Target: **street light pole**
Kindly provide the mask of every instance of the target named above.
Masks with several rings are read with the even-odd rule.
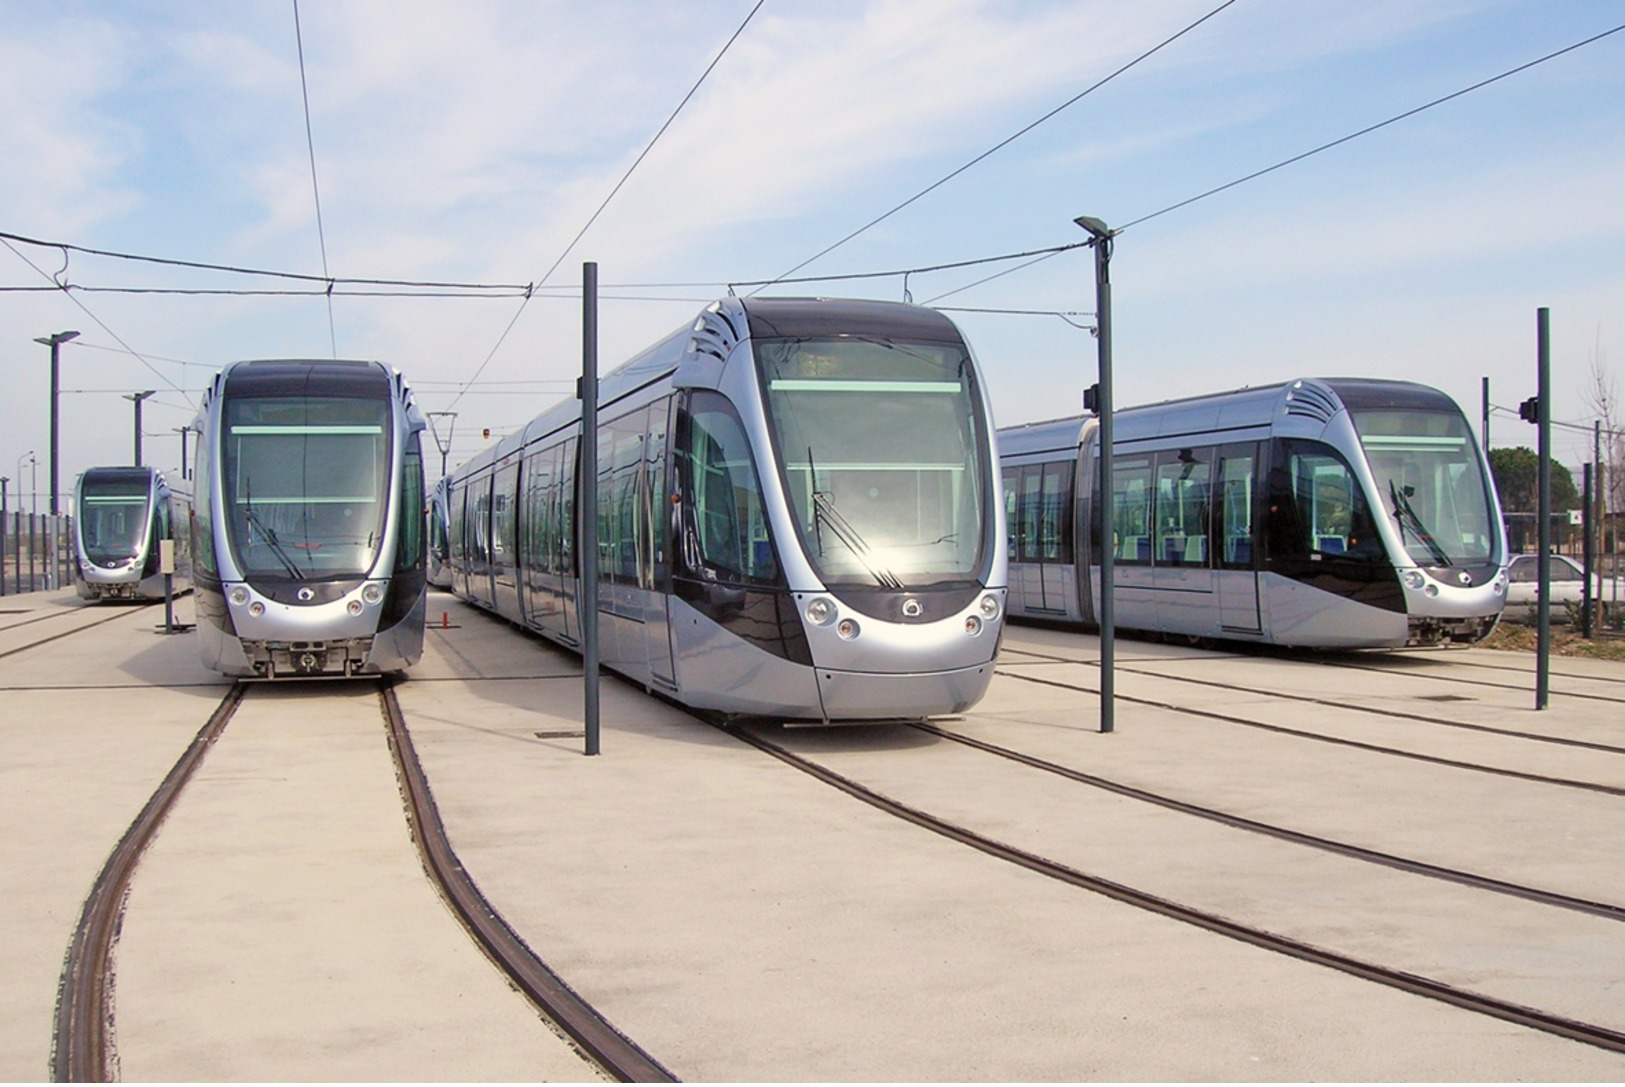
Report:
[[[36,337],[35,342],[48,345],[51,351],[50,374],[50,455],[49,459],[50,479],[50,514],[55,517],[59,512],[58,471],[59,449],[59,359],[60,345],[79,336],[79,331],[69,330],[52,334],[47,337]]]
[[[1100,622],[1101,656],[1099,681],[1101,702],[1099,732],[1109,733],[1114,730],[1115,615],[1114,605],[1115,547],[1113,515],[1113,421],[1110,259],[1115,232],[1098,218],[1082,216],[1073,221],[1092,235],[1091,245],[1095,252],[1099,381],[1095,393],[1095,406],[1099,419],[1100,475],[1098,485],[1101,496],[1100,536],[1101,542],[1101,586],[1098,615]]]
[[[141,467],[143,462],[142,451],[142,403],[148,398],[156,394],[156,390],[149,390],[133,394],[128,394],[123,397],[133,402],[134,408],[134,466]]]

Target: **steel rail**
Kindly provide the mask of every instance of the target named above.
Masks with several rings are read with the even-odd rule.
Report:
[[[87,631],[133,613],[129,611],[118,611],[84,624],[11,649],[0,651],[0,659],[12,656],[49,643]],[[0,633],[41,620],[59,617],[56,613],[0,628]],[[77,612],[65,612],[61,615],[77,615]],[[149,604],[141,604],[142,608],[153,606]]]
[[[91,888],[66,955],[58,991],[51,1063],[52,1079],[58,1082],[112,1082],[115,1078],[109,1037],[112,1015],[109,967],[112,948],[121,924],[123,906],[138,859],[156,835],[180,793],[237,710],[248,688],[236,682],[158,787],[114,849]]]
[[[1273,698],[1481,733],[1556,745],[1582,748],[1616,754],[1625,754],[1625,746],[1484,725],[1401,710],[1349,704],[1335,700],[1216,680],[1168,674],[1162,671],[1119,665],[1117,670],[1153,678],[1244,693],[1268,695]],[[1040,654],[1025,650],[1005,650],[1056,663],[1087,665],[1093,662],[1068,657]],[[1402,671],[1401,675],[1472,686],[1469,681]],[[1358,670],[1370,670],[1392,675],[1389,670],[1325,662],[1327,666]],[[1566,697],[1590,698],[1603,701],[1624,701],[1603,696],[1558,692]],[[1527,688],[1502,684],[1477,684],[1525,692]],[[1004,673],[1016,678],[1025,678],[1012,673]]]
[[[986,836],[900,802],[728,722],[714,723],[722,731],[849,795],[888,814],[999,859],[1056,880],[1245,943],[1498,1019],[1616,1052],[1625,1052],[1625,1033],[1458,988],[1424,976],[1396,970],[1253,927],[1090,874]]]
[[[1246,831],[1402,871],[1611,920],[1625,922],[1625,905],[1606,903],[1527,886],[1395,855],[1266,823],[1135,787],[946,729],[929,722],[910,722],[910,726],[934,736],[1112,793]]]
[[[1116,693],[1118,700],[1255,729],[1401,758],[1537,783],[1625,797],[1625,787],[1538,774],[1451,759],[1273,724],[1249,718]],[[1089,694],[1099,694],[1098,690],[1082,685],[1007,672],[1001,669],[997,673],[1021,681]]]
[[[620,1082],[677,1082],[674,1075],[613,1025],[546,965],[484,897],[452,848],[424,770],[418,758],[391,679],[380,683],[380,695],[391,747],[405,797],[412,834],[426,868],[448,902],[489,957],[528,998],[598,1064]]]

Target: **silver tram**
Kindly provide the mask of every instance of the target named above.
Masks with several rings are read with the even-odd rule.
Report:
[[[173,541],[174,563],[167,590],[178,594],[192,588],[188,523],[191,497],[184,487],[171,485],[162,473],[149,467],[93,467],[82,472],[75,482],[73,536],[76,558],[75,588],[79,597],[88,600],[163,600],[166,595],[166,579],[160,563],[162,542]]]
[[[1113,510],[1116,626],[1169,634],[1327,649],[1474,643],[1495,628],[1505,601],[1507,552],[1502,518],[1487,463],[1456,402],[1435,389],[1414,383],[1357,379],[1306,379],[1118,411],[1114,419]],[[998,433],[1010,541],[1012,616],[1096,626],[1100,577],[1098,421],[1091,416],[1006,428]]]
[[[198,625],[204,663],[228,675],[263,678],[373,674],[404,669],[421,656],[425,609],[424,489],[420,434],[426,425],[403,378],[377,362],[268,360],[236,363],[219,373],[205,397],[196,421],[196,507],[192,527]]]
[[[600,380],[597,479],[601,658],[605,665],[683,704],[717,712],[819,722],[917,717],[963,710],[987,689],[1001,633],[1007,568],[989,409],[970,350],[951,320],[937,312],[909,305],[864,301],[729,298]],[[457,595],[569,647],[579,647],[579,401],[570,399],[454,472],[450,484],[450,558]]]

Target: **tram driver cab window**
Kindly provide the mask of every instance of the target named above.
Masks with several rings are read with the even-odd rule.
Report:
[[[1324,561],[1330,558],[1371,562],[1384,561],[1383,549],[1366,498],[1346,460],[1335,449],[1322,443],[1293,439],[1276,441],[1269,475],[1266,538],[1269,558],[1274,561]]]

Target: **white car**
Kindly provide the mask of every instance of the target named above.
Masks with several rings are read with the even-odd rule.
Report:
[[[1538,600],[1538,554],[1520,554],[1512,557],[1508,570],[1509,582],[1503,617],[1514,620],[1533,620],[1536,615]],[[1550,558],[1550,613],[1553,623],[1570,621],[1569,603],[1579,608],[1583,600],[1585,576],[1584,568],[1575,559],[1554,553]],[[1625,604],[1625,589],[1618,578],[1604,579],[1599,576],[1593,579],[1593,599],[1616,604]]]

